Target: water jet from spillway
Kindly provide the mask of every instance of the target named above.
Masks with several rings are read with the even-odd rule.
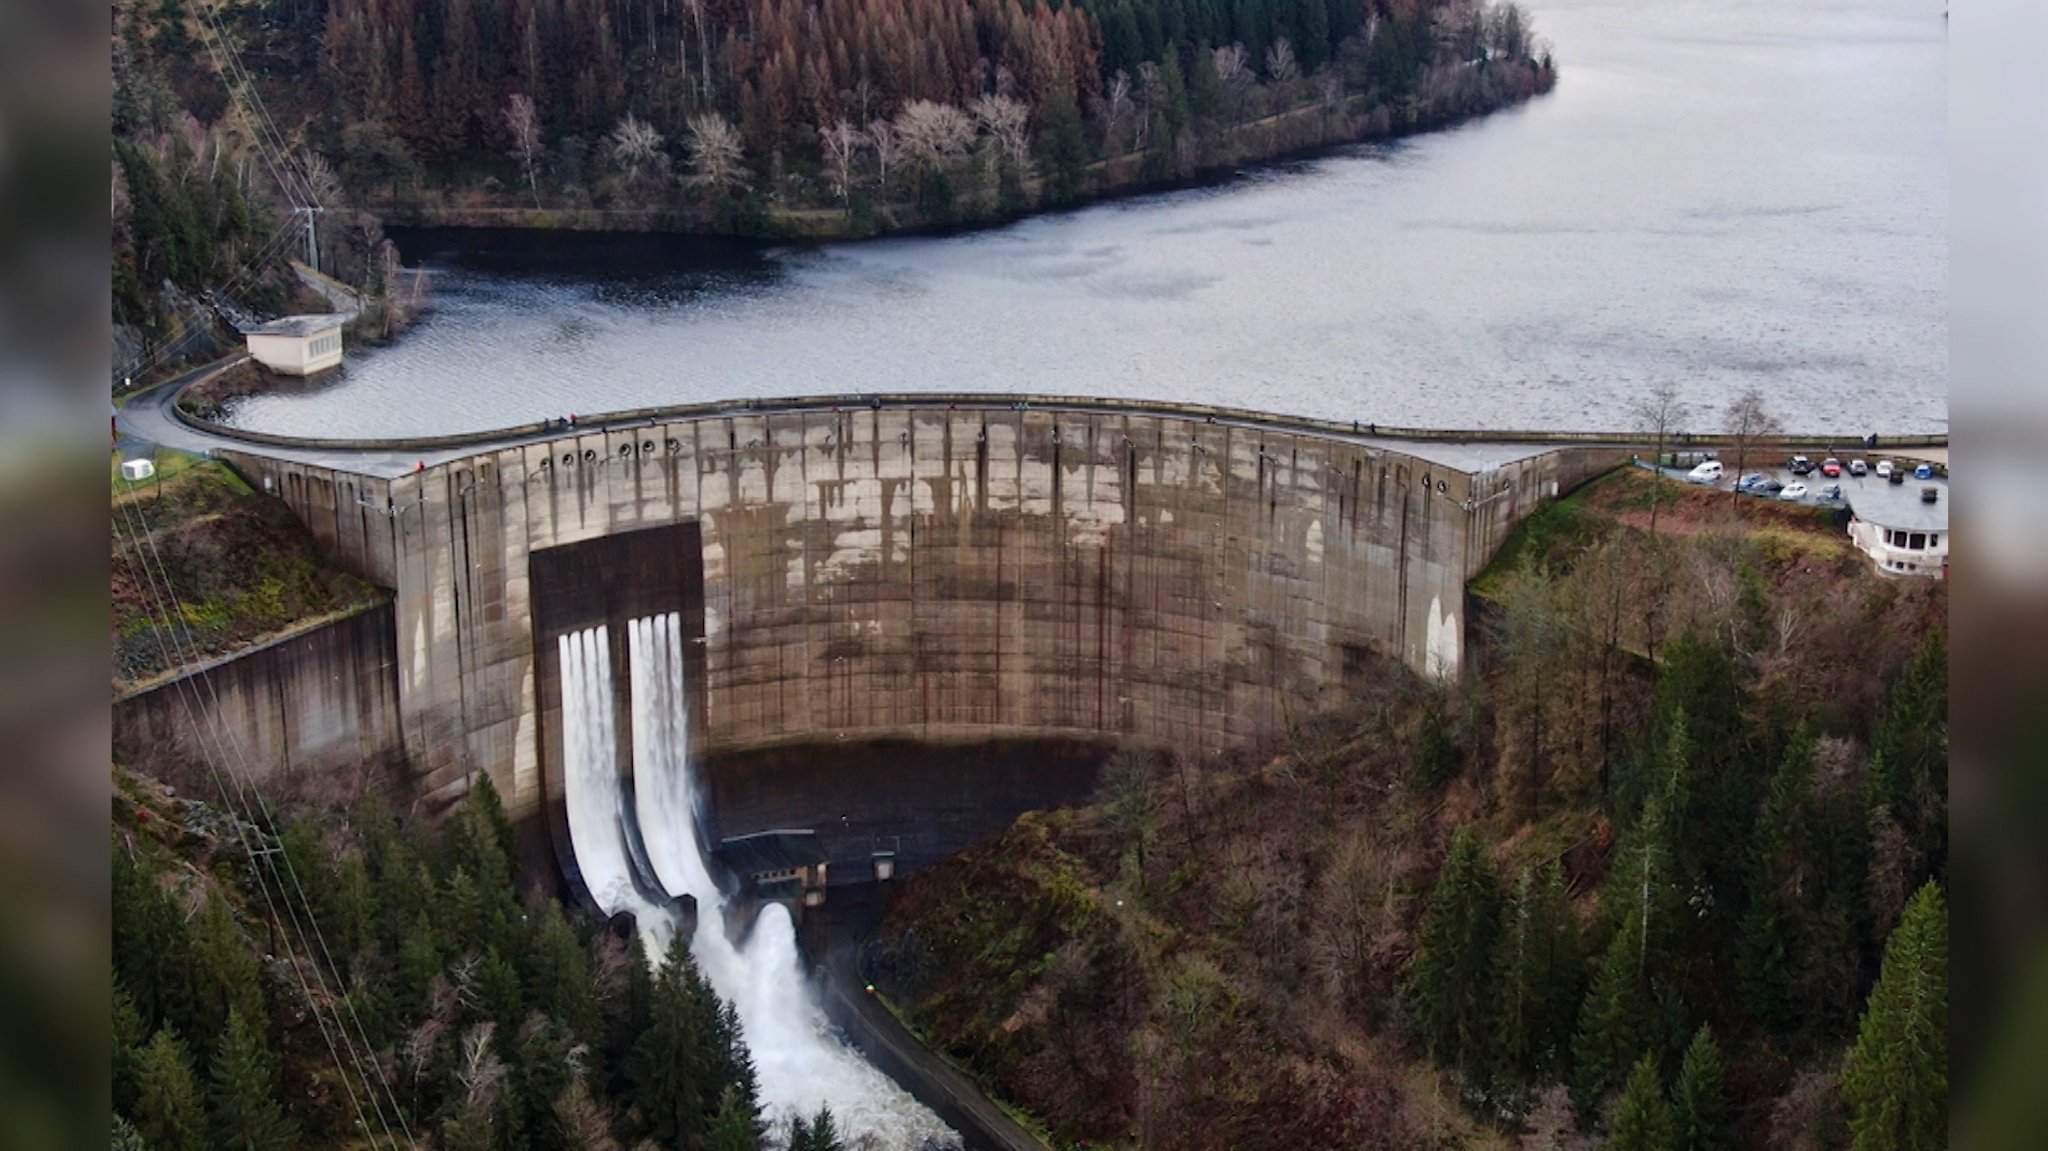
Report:
[[[791,914],[780,904],[768,903],[737,942],[727,934],[726,913],[732,894],[714,875],[700,833],[699,810],[689,761],[683,642],[678,614],[666,613],[632,620],[627,634],[633,759],[630,781],[618,771],[609,634],[602,626],[560,636],[567,813],[575,861],[589,891],[606,915],[633,912],[651,957],[663,955],[676,927],[669,901],[684,895],[695,897],[699,911],[690,949],[710,986],[734,1005],[756,1068],[761,1101],[778,1139],[791,1118],[828,1106],[848,1144],[904,1151],[958,1145],[958,1137],[927,1109],[842,1042],[833,1031],[802,968]]]

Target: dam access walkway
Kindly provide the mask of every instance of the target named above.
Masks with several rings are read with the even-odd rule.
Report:
[[[240,354],[192,371],[130,397],[116,413],[117,430],[126,438],[196,454],[235,450],[291,462],[387,479],[509,447],[695,419],[858,411],[867,409],[937,411],[964,409],[1174,415],[1221,427],[1315,433],[1331,440],[1384,451],[1396,451],[1463,472],[1483,473],[1565,446],[1631,448],[1642,441],[1626,434],[1396,428],[1164,402],[1095,399],[1079,396],[924,393],[822,395],[682,405],[579,417],[568,426],[558,419],[453,435],[368,439],[278,435],[204,421],[178,409],[179,397],[191,386],[241,363],[247,356]],[[1911,450],[1913,457],[1946,462],[1946,435],[1882,437],[1883,444]],[[1793,435],[1772,438],[1771,445],[1842,451],[1859,450],[1859,436]],[[1726,436],[1688,436],[1680,446],[1703,448],[1726,446]]]

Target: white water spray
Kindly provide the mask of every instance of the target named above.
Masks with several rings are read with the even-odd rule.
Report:
[[[652,958],[663,954],[676,926],[663,897],[694,896],[700,911],[690,950],[713,989],[734,1004],[756,1069],[762,1104],[780,1139],[791,1117],[829,1106],[848,1145],[900,1151],[958,1145],[958,1137],[926,1108],[838,1040],[802,970],[790,914],[781,904],[767,904],[738,944],[726,937],[725,912],[729,897],[713,876],[700,836],[695,787],[689,765],[680,617],[671,613],[632,620],[627,634],[632,706],[632,811],[616,764],[617,742],[612,716],[612,677],[605,628],[590,629],[560,640],[568,814],[576,861],[592,894],[604,912],[633,911]],[[649,877],[662,891],[648,892],[635,882],[634,846],[644,846]]]

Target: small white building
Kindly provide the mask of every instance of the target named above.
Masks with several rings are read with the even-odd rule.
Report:
[[[1945,480],[1909,479],[1895,485],[1872,477],[1845,485],[1845,494],[1853,515],[1848,530],[1852,542],[1873,560],[1881,574],[1946,578],[1949,552],[1948,486]]]
[[[283,317],[245,330],[249,355],[266,369],[284,375],[308,376],[338,366],[342,358],[342,325],[347,317],[337,314],[314,314]]]

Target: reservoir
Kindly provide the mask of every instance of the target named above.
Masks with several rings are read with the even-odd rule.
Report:
[[[1429,135],[1355,146],[1193,188],[1129,198],[971,234],[798,248],[688,237],[395,231],[404,259],[431,269],[436,310],[392,347],[357,353],[322,387],[240,401],[231,422],[262,431],[337,437],[469,432],[573,413],[733,398],[918,390],[1028,392],[1202,402],[1380,424],[1505,429],[1628,429],[1628,403],[1648,383],[1671,380],[1695,411],[1692,430],[1718,430],[1721,407],[1753,385],[1788,428],[1841,434],[1946,431],[1948,391],[1946,24],[1941,0],[1529,0],[1530,16],[1560,62],[1556,91],[1531,103]]]

